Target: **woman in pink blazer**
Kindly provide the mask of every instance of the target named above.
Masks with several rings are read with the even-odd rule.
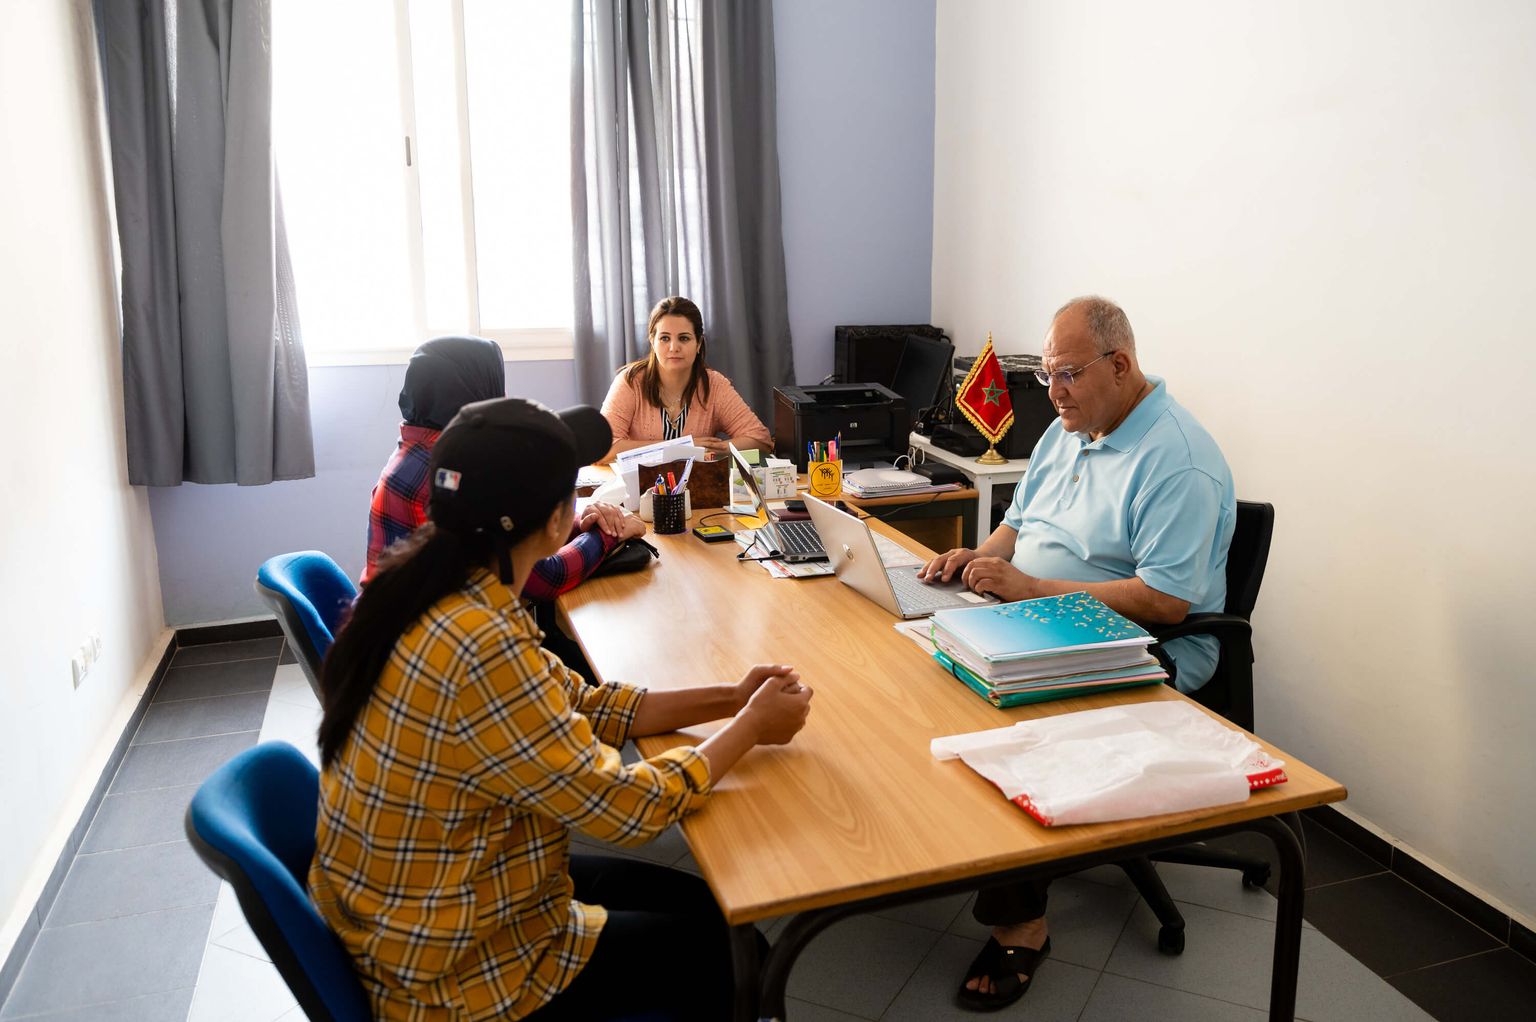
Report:
[[[728,440],[740,449],[772,449],[769,431],[750,409],[724,375],[706,366],[704,333],[700,308],[684,297],[663,298],[651,311],[648,327],[651,354],[620,369],[601,408],[615,439],[606,461],[621,452],[667,439],[692,434],[696,445],[724,453]]]

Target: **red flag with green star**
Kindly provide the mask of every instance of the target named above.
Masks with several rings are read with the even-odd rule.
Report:
[[[965,416],[991,444],[996,444],[1013,424],[1014,416],[1005,374],[997,358],[989,333],[986,345],[972,366],[958,390],[956,404]]]

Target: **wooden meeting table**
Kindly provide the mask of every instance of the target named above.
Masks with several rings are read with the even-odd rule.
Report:
[[[560,599],[561,618],[599,677],[666,689],[737,679],[753,663],[792,663],[815,693],[808,724],[789,746],[756,748],[717,784],[709,803],[680,824],[695,859],[732,929],[738,1020],[784,1017],[786,980],[795,958],[814,936],[836,920],[884,906],[922,900],[1026,875],[1055,876],[1237,830],[1259,830],[1275,844],[1280,868],[1270,1019],[1293,1018],[1302,923],[1303,869],[1298,810],[1344,799],[1344,786],[1264,742],[1265,749],[1286,762],[1287,783],[1255,792],[1239,805],[1103,824],[1048,828],[1039,825],[961,761],[935,761],[928,748],[933,737],[1003,726],[1011,721],[1117,704],[1187,698],[1167,686],[1149,686],[1004,710],[995,708],[956,681],[895,629],[892,615],[832,578],[774,579],[758,565],[738,560],[736,543],[705,544],[689,533],[649,537],[661,559],[643,572],[591,579]],[[704,740],[718,724],[638,740],[643,755]],[[757,962],[755,922],[794,914],[763,962]],[[710,513],[713,524],[735,524],[721,513],[696,509],[691,526]],[[914,543],[880,522],[873,528],[912,549]]]

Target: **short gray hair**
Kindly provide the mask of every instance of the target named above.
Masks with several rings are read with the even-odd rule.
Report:
[[[1130,323],[1124,311],[1115,303],[1101,296],[1089,295],[1073,298],[1066,303],[1053,315],[1053,323],[1069,310],[1082,309],[1099,352],[1125,351],[1135,355],[1135,339]]]

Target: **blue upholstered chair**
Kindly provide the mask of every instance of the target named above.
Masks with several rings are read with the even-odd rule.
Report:
[[[317,1022],[360,1022],[371,1018],[368,998],[356,975],[350,957],[309,900],[306,885],[308,869],[314,855],[319,792],[318,771],[295,747],[283,742],[267,742],[244,751],[222,766],[199,787],[185,815],[185,830],[197,855],[234,889],[245,918],[308,1018]],[[673,1022],[670,1014],[654,1011],[623,1016],[624,1022]]]
[[[319,788],[317,770],[297,749],[285,742],[262,743],[237,755],[204,781],[194,796],[185,815],[185,830],[194,849],[206,864],[233,887],[245,918],[309,1019],[347,1022],[370,1019],[369,1001],[355,973],[349,955],[316,910],[306,891],[307,872],[314,853]]]
[[[272,557],[260,566],[255,582],[256,592],[271,606],[318,700],[324,705],[320,684],[321,663],[345,614],[359,592],[352,581],[330,557],[318,551],[302,551]]]

